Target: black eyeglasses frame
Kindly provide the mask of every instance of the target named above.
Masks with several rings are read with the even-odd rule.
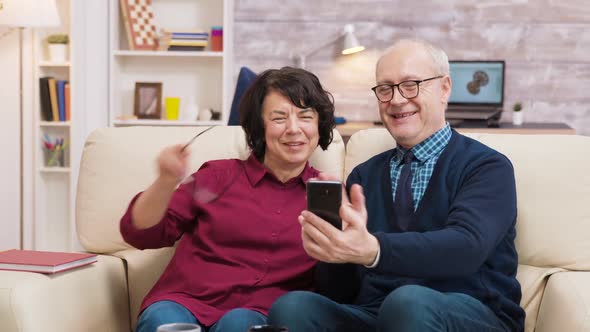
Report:
[[[379,101],[384,103],[389,102],[393,99],[395,91],[395,87],[396,87],[401,96],[407,99],[412,99],[416,98],[419,94],[420,90],[420,85],[421,83],[445,77],[444,75],[437,76],[421,80],[406,80],[401,82],[397,84],[380,84],[371,88],[375,95]],[[400,85],[404,84],[410,82],[415,83],[417,88],[416,95],[412,97],[406,97],[400,88]],[[382,86],[389,86],[392,91],[390,99],[386,100],[381,100],[378,95],[376,89]]]

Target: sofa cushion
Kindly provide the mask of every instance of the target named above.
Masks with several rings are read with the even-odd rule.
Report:
[[[585,271],[573,272],[554,273],[548,280],[540,309],[535,331],[540,332],[567,331],[586,332],[590,331],[590,272]]]
[[[84,148],[81,161],[77,192],[76,213],[76,220],[78,235],[81,243],[87,251],[99,253],[112,253],[130,248],[124,241],[119,232],[119,221],[133,196],[138,192],[145,189],[157,177],[157,166],[155,161],[158,154],[165,146],[187,142],[198,132],[204,129],[195,127],[126,127],[98,129],[89,135]],[[190,169],[194,171],[206,161],[214,159],[237,158],[246,159],[249,154],[242,128],[234,126],[218,126],[199,137],[190,147]],[[343,171],[344,145],[338,132],[334,129],[334,140],[327,151],[322,151],[320,147],[315,151],[310,160],[311,165],[323,171],[341,175]]]
[[[253,83],[257,77],[257,74],[247,67],[241,67],[238,76],[235,90],[231,105],[229,118],[228,125],[232,126],[236,126],[240,125],[240,121],[239,106],[241,99],[245,92]]]
[[[590,270],[590,237],[588,236],[590,216],[590,172],[590,137],[571,135],[495,135],[487,134],[477,137],[481,142],[505,154],[514,165],[516,179],[518,207],[517,238],[516,242],[520,263],[539,267],[550,266],[576,270]]]
[[[96,263],[83,267],[50,275],[26,272],[4,271],[0,274],[0,313],[1,331],[6,332],[67,331],[102,331],[125,332],[130,331],[129,308],[127,295],[127,285],[124,266],[121,259],[110,256],[99,256]]]
[[[522,294],[521,305],[526,312],[525,327],[525,332],[534,332],[537,318],[543,297],[545,288],[547,281],[552,274],[565,270],[558,268],[542,268],[520,264],[518,267],[517,278],[521,286]]]
[[[499,151],[507,156],[514,166],[516,179],[518,207],[517,236],[516,242],[520,263],[533,266],[553,266],[584,271],[590,269],[590,240],[588,229],[590,193],[590,137],[571,135],[529,135],[485,134],[474,133],[467,135]],[[348,140],[345,164],[345,176],[349,174],[356,165],[383,151],[395,147],[395,143],[385,128],[379,128],[359,131]]]

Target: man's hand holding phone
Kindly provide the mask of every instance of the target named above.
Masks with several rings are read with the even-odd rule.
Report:
[[[302,226],[302,236],[304,248],[310,256],[323,262],[338,263],[353,263],[365,265],[371,265],[374,261],[379,250],[379,243],[376,237],[369,233],[366,227],[367,215],[364,196],[360,185],[353,185],[350,192],[351,196],[350,202],[341,183],[332,177],[321,174],[319,178],[322,185],[312,185],[312,186],[325,188],[327,181],[336,182],[340,189],[341,202],[337,214],[342,225],[339,229],[330,222],[312,211],[316,209],[315,203],[321,203],[325,199],[318,199],[317,196],[323,193],[312,194],[312,198],[308,189],[308,204],[311,203],[311,209],[308,205],[308,211],[303,211],[299,218],[299,222]],[[333,217],[335,212],[333,201],[337,201],[337,195],[331,193],[337,185],[329,184],[329,192],[323,191],[326,196],[326,200],[330,200],[329,204],[321,205],[321,210]],[[309,180],[308,185],[317,181]],[[337,221],[331,220],[337,225]]]
[[[307,210],[328,222],[338,229],[342,230],[342,223],[339,213],[342,202],[343,188],[341,182],[336,180],[326,180],[312,179],[307,182],[306,190],[307,194]]]

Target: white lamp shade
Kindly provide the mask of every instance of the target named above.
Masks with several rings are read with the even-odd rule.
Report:
[[[0,0],[0,26],[21,27],[48,27],[60,25],[60,20],[55,0]]]
[[[358,40],[354,34],[354,28],[352,24],[347,24],[344,28],[344,38],[342,52],[343,55],[352,54],[362,51],[366,48],[360,44]]]

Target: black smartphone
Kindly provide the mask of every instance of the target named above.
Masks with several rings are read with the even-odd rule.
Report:
[[[342,200],[342,183],[339,181],[317,180],[311,180],[307,182],[307,209],[328,222],[338,229],[342,230],[342,223],[339,215],[339,211]]]

